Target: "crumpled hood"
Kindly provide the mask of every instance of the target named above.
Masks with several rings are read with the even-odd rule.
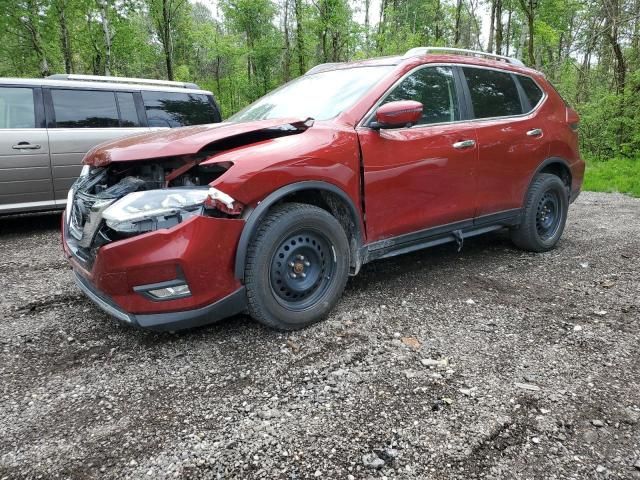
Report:
[[[302,133],[313,125],[313,119],[285,118],[239,123],[223,123],[193,126],[159,131],[137,135],[103,143],[93,148],[85,155],[83,163],[97,167],[101,167],[116,162],[122,162],[188,155],[194,155],[202,152],[222,150],[236,146],[253,143],[266,139],[298,133]]]

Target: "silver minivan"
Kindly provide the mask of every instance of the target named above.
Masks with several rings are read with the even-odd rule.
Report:
[[[64,208],[68,190],[80,173],[82,156],[92,147],[107,140],[157,129],[221,122],[220,111],[211,92],[199,89],[197,85],[190,83],[116,77],[73,75],[53,75],[44,79],[0,78],[0,214]]]

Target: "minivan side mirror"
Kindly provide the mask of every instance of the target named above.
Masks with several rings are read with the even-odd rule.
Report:
[[[422,103],[411,100],[401,100],[387,103],[379,107],[376,112],[376,121],[371,123],[370,126],[375,129],[396,128],[408,127],[418,122],[422,116],[423,108]]]

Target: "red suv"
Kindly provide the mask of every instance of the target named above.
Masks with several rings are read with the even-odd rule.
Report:
[[[224,123],[189,127],[135,136],[97,146],[84,157],[85,169],[70,193],[63,221],[63,245],[81,289],[102,308],[118,319],[142,327],[171,330],[199,325],[245,311],[265,325],[285,330],[301,328],[325,317],[339,299],[349,275],[355,275],[364,263],[443,243],[462,242],[465,238],[508,227],[516,246],[539,253],[555,247],[563,231],[569,203],[579,194],[585,166],[578,153],[577,117],[542,74],[511,58],[452,49],[418,48],[399,56],[348,63],[321,65],[253,103]]]

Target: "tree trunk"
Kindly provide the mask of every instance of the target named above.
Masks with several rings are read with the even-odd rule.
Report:
[[[534,34],[535,36],[534,27],[535,14],[534,7],[534,0],[519,0],[519,2],[527,19],[528,39],[528,52],[529,62],[530,66],[535,66],[536,64],[534,45]]]
[[[65,67],[65,72],[68,74],[73,73],[73,60],[66,15],[66,4],[65,0],[60,0],[55,4],[58,17],[60,32],[60,38],[61,46]]]
[[[434,32],[436,44],[439,44],[442,37],[441,20],[441,1],[437,0],[436,4],[435,17],[435,32]],[[415,13],[414,15],[414,23],[415,21]]]
[[[386,16],[387,0],[382,0],[380,10],[378,28],[377,44],[376,46],[379,53],[382,53],[384,48],[383,41],[384,41],[383,36],[385,32],[386,22]]]
[[[506,44],[505,55],[509,55],[511,44],[511,25],[512,15],[512,11],[509,7],[508,14],[507,22],[506,39]]]
[[[371,0],[365,0],[365,17],[364,21],[365,35],[365,51],[368,55],[370,44],[369,46],[370,34],[370,18],[369,20],[370,6]]]
[[[107,77],[111,75],[112,50],[112,35],[110,30],[110,26],[108,16],[107,5],[106,0],[99,0],[98,4],[100,8],[101,23],[103,31],[104,39],[105,50],[104,67],[104,73]]]
[[[640,51],[640,0],[635,0],[633,11],[634,21],[633,25],[632,34],[631,47],[636,56],[640,54],[639,49]]]
[[[458,47],[460,43],[461,34],[460,30],[461,18],[462,4],[462,0],[457,0],[455,16],[454,39],[454,47]]]
[[[495,8],[496,6],[495,15],[495,53],[501,56],[502,52],[503,33],[502,14],[502,0],[495,0]]]
[[[496,14],[496,1],[494,0],[491,3],[490,24],[489,35],[487,49],[488,53],[493,53],[494,35],[495,30]]]
[[[40,31],[38,5],[33,0],[28,3],[29,9],[27,15],[21,16],[20,21],[28,32],[30,42],[38,59],[41,75],[44,77],[50,75],[50,69],[46,55]]]
[[[295,10],[296,24],[296,38],[298,54],[298,60],[299,72],[302,76],[306,71],[305,53],[304,42],[304,36],[302,20],[302,0],[294,0],[295,2],[294,6]]]
[[[284,50],[283,73],[283,78],[285,82],[290,80],[290,75],[291,52],[290,48],[289,27],[288,25],[289,19],[289,0],[285,0],[284,9],[284,32],[283,30],[284,38]]]
[[[162,0],[162,19],[161,34],[165,55],[165,60],[168,80],[172,81],[174,79],[173,62],[173,53],[172,36],[171,32],[172,28],[171,21],[172,20],[171,15],[170,5],[168,5],[168,0]]]
[[[623,94],[624,92],[626,78],[626,63],[619,40],[619,21],[620,9],[619,0],[610,0],[605,3],[606,19],[606,37],[611,46],[615,60],[614,67],[615,88],[617,94]]]

